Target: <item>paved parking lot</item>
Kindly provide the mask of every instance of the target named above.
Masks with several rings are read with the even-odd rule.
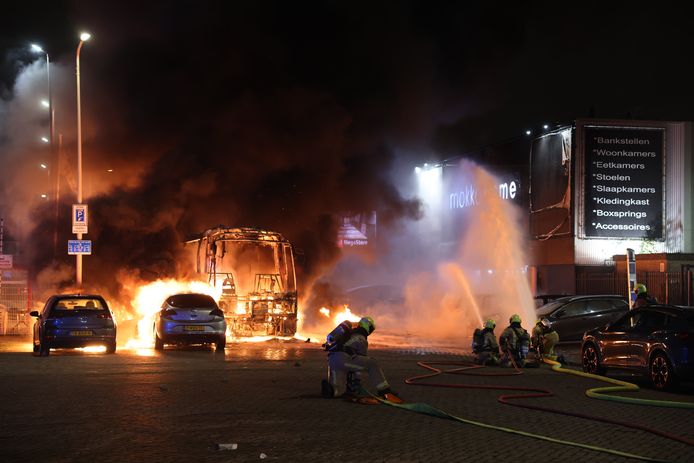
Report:
[[[38,359],[27,352],[29,344],[0,338],[0,461],[95,462],[226,462],[266,460],[281,461],[411,462],[533,460],[611,462],[633,460],[413,413],[382,405],[361,405],[319,397],[319,383],[325,372],[325,355],[317,345],[294,341],[272,341],[256,344],[231,344],[223,355],[201,348],[168,350],[164,352],[119,350],[116,355],[65,352]],[[403,385],[403,379],[424,372],[416,362],[461,360],[441,349],[388,348],[372,350],[398,391],[407,401],[427,403],[467,419],[678,462],[694,462],[694,447],[642,432],[607,424],[499,404],[496,399],[504,391],[436,388]],[[593,380],[569,377],[541,367],[515,377],[488,378],[451,375],[437,381],[546,387],[556,393],[552,398],[528,399],[546,406],[624,420],[694,438],[694,411],[618,404],[586,398],[584,390],[600,384]],[[640,397],[694,402],[694,390],[686,388],[675,393],[660,393],[646,388],[636,393]],[[218,444],[237,444],[236,450],[214,450]]]

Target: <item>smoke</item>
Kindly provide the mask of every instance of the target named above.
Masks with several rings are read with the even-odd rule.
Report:
[[[372,341],[394,345],[440,345],[468,350],[473,330],[490,318],[496,320],[498,336],[512,314],[519,314],[527,328],[535,322],[534,305],[529,284],[523,245],[526,241],[518,207],[500,197],[497,179],[483,168],[469,161],[463,161],[455,168],[465,173],[475,186],[477,204],[469,209],[463,225],[454,238],[454,246],[450,252],[434,229],[441,226],[442,212],[434,206],[445,198],[439,193],[427,199],[426,191],[419,191],[426,215],[396,236],[387,236],[391,243],[387,254],[372,262],[354,255],[341,260],[332,272],[322,280],[306,305],[316,311],[320,306],[331,307],[333,314],[339,312],[344,304],[348,304],[354,314],[373,316],[378,329]],[[303,335],[320,337],[337,321],[316,314],[303,328]],[[354,287],[365,282],[372,286],[364,288]]]
[[[339,305],[341,291],[364,283],[381,281],[407,288],[401,313],[383,311],[379,328],[444,337],[455,333],[463,323],[479,324],[479,317],[470,311],[474,300],[462,289],[463,281],[473,281],[463,248],[459,257],[440,263],[417,242],[416,222],[422,213],[419,201],[397,188],[390,174],[400,161],[394,152],[426,150],[441,119],[456,120],[463,93],[450,91],[451,79],[442,79],[435,58],[439,50],[427,32],[411,32],[416,8],[380,6],[383,10],[366,21],[362,12],[331,3],[315,5],[310,16],[289,4],[272,9],[250,4],[232,8],[222,3],[165,7],[155,1],[137,7],[137,17],[131,5],[84,4],[77,22],[89,25],[93,38],[83,47],[81,56],[84,195],[90,214],[88,239],[94,241],[93,255],[84,258],[84,289],[105,294],[130,314],[134,287],[158,279],[194,277],[180,244],[193,234],[218,225],[251,226],[279,231],[303,252],[304,260],[298,277],[308,322],[318,320],[319,299]],[[2,211],[10,211],[8,227],[26,243],[21,261],[37,276],[37,298],[73,287],[72,258],[65,255],[65,242],[71,238],[70,207],[76,200],[74,49],[56,55],[52,75],[57,134],[62,134],[62,143],[52,155],[50,186],[59,185],[48,202],[37,200],[36,160],[50,153],[29,143],[30,126],[46,129],[45,113],[26,123],[33,98],[45,72],[40,61],[22,70],[2,112]],[[375,249],[360,257],[343,256],[335,246],[337,227],[335,213],[377,211],[381,238]],[[485,270],[501,263],[486,264],[484,256],[473,255]]]

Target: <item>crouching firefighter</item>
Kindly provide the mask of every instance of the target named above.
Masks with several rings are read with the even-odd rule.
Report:
[[[376,360],[368,356],[368,344],[367,337],[376,329],[372,317],[364,317],[356,325],[348,321],[341,322],[327,337],[326,342],[323,346],[328,353],[328,380],[322,380],[321,387],[322,395],[327,398],[340,397],[346,394],[357,395],[361,388],[357,377],[364,373],[368,374],[370,384],[380,398],[394,402],[403,402],[392,390],[381,368]]]
[[[500,363],[499,345],[494,333],[495,321],[490,319],[486,321],[483,329],[476,329],[473,335],[473,341],[472,348],[475,355],[474,362],[480,365],[499,365]]]
[[[558,360],[555,350],[555,346],[559,341],[559,336],[555,329],[551,325],[550,321],[546,318],[541,318],[536,324],[532,331],[531,342],[531,346],[536,352],[538,356],[538,362],[542,362],[542,357],[547,358],[554,361]]]
[[[513,314],[509,320],[510,324],[502,333],[499,339],[499,343],[503,352],[503,357],[501,361],[501,366],[510,367],[514,362],[517,367],[524,367],[526,363],[526,359],[529,349],[529,345],[530,337],[528,333],[521,325],[521,319],[519,315]]]

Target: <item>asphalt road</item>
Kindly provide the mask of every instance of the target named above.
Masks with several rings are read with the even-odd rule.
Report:
[[[73,351],[55,352],[45,359],[30,355],[28,342],[0,336],[0,462],[227,462],[269,460],[277,461],[342,462],[496,461],[614,462],[634,460],[400,410],[384,405],[363,405],[319,397],[319,383],[325,373],[325,355],[317,345],[295,341],[271,341],[255,344],[230,344],[223,355],[204,348],[129,351],[119,350],[114,356]],[[416,365],[418,361],[454,361],[463,359],[439,349],[413,348],[373,349],[372,355],[380,360],[393,385],[407,401],[427,403],[464,418],[563,439],[681,462],[694,462],[694,447],[643,432],[604,423],[504,405],[495,400],[505,391],[439,388],[404,385],[404,378],[426,372]],[[542,405],[639,423],[694,439],[694,410],[670,409],[618,404],[586,398],[584,390],[600,384],[593,380],[573,378],[541,367],[514,377],[489,378],[449,375],[438,382],[513,385],[550,388],[556,396],[529,400]],[[686,388],[674,393],[662,393],[645,388],[635,394],[640,397],[694,402],[694,389]],[[234,450],[216,450],[216,444],[237,444]]]

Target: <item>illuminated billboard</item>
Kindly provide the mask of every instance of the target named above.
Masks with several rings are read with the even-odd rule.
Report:
[[[340,248],[363,247],[368,245],[370,240],[375,240],[377,231],[377,215],[375,210],[367,213],[346,213],[338,216],[338,227],[337,246]]]
[[[612,127],[586,126],[583,131],[585,159],[585,174],[584,191],[585,197],[584,220],[584,233],[586,238],[645,239],[652,240],[663,240],[663,182],[664,128],[632,127],[628,128]]]

